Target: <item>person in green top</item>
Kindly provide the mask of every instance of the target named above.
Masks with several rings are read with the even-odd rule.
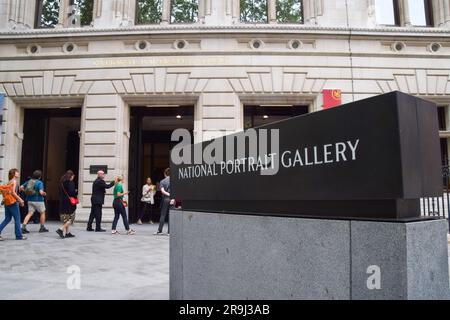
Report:
[[[118,198],[122,200],[123,202],[124,195],[128,193],[126,193],[124,192],[122,182],[121,184],[120,182],[116,184],[113,191],[114,199]]]
[[[123,176],[118,176],[116,179],[117,183],[115,185],[113,192],[114,199],[113,202],[114,214],[114,218],[112,226],[112,234],[120,234],[116,229],[119,218],[122,216],[123,222],[128,235],[136,234],[134,230],[130,229],[128,221],[125,207],[123,198],[124,199],[125,194],[126,195],[130,193],[128,191],[124,191],[122,181],[123,183]]]

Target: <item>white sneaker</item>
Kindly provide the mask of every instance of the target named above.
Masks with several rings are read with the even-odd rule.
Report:
[[[0,241],[4,241],[4,240],[0,235]]]
[[[163,233],[161,232],[155,232],[154,235],[163,235]]]

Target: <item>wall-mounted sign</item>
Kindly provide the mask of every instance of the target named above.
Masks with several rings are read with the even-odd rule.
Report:
[[[341,90],[339,89],[324,89],[323,92],[323,109],[326,109],[334,107],[341,105],[342,101],[341,96]]]
[[[419,198],[426,196],[437,196],[441,194],[440,152],[436,104],[398,92],[387,94],[347,104],[342,108],[335,108],[292,118],[257,128],[254,132],[243,132],[181,149],[176,147],[172,150],[172,192],[186,210],[250,214],[341,218],[399,219],[419,217],[420,213]],[[240,146],[244,146],[245,154],[238,157],[229,157],[230,153],[238,154]],[[251,139],[257,139],[258,155],[254,156]],[[180,156],[184,158],[183,163],[179,163]],[[211,157],[218,158],[211,163]],[[189,156],[191,161],[185,161]]]
[[[106,165],[91,165],[90,168],[90,174],[97,174],[97,172],[101,170],[106,174],[108,173],[108,166]]]

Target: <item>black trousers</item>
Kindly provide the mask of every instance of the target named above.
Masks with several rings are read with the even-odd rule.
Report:
[[[153,221],[152,216],[153,218],[153,205],[149,202],[142,202],[142,208],[139,213],[138,219],[142,221],[142,219],[147,212],[149,212],[149,215],[150,221]]]
[[[100,204],[93,204],[91,208],[91,210],[88,222],[87,228],[92,228],[92,225],[94,218],[96,222],[96,228],[95,228],[97,231],[101,229],[102,211],[102,205]]]
[[[170,198],[166,197],[165,196],[162,200],[161,205],[161,213],[158,231],[160,233],[162,232],[166,217],[167,216],[169,216],[170,204]],[[170,223],[168,219],[168,233],[170,233]]]
[[[112,227],[112,230],[116,230],[117,224],[120,216],[122,216],[123,222],[126,230],[129,231],[130,229],[125,208],[122,201],[118,198],[117,198],[113,200],[114,216]]]

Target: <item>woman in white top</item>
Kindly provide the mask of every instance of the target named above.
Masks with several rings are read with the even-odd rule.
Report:
[[[152,184],[152,180],[149,176],[146,180],[146,184],[142,186],[142,195],[141,202],[143,203],[143,207],[139,214],[138,220],[137,224],[142,224],[142,219],[145,213],[149,211],[150,218],[149,223],[153,224],[152,218],[154,201],[154,196],[156,192],[156,186]]]

